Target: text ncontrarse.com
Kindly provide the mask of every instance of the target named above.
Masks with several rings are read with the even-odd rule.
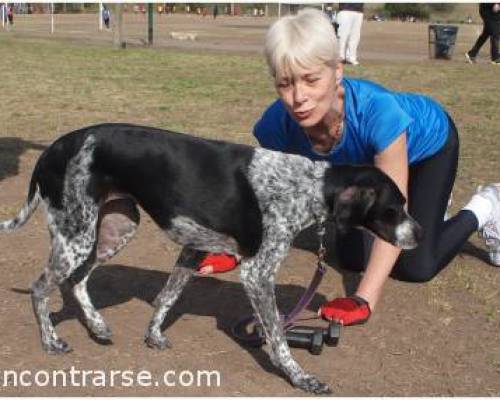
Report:
[[[92,386],[97,387],[172,387],[176,386],[193,387],[221,387],[221,375],[219,371],[196,370],[197,371],[184,370],[180,371],[168,370],[156,376],[146,369],[137,371],[131,370],[81,370],[73,367],[59,370],[0,370],[0,387],[88,387]]]

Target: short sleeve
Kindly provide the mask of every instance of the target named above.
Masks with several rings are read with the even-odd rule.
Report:
[[[253,133],[261,146],[267,149],[279,151],[287,151],[289,144],[289,139],[286,130],[286,125],[285,121],[286,115],[286,111],[280,100],[277,100],[265,111],[259,120],[254,126]]]
[[[375,154],[382,152],[400,136],[411,124],[413,120],[401,107],[393,96],[388,93],[380,93],[374,95],[368,105],[361,127],[367,142],[372,148]]]

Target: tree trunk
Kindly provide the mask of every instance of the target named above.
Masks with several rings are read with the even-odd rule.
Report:
[[[117,3],[114,7],[114,11],[113,25],[113,46],[118,49],[126,47],[123,31],[123,3]]]
[[[153,5],[152,3],[148,3],[148,43],[151,47],[153,44],[153,25],[154,27],[153,17],[154,13],[153,9]]]

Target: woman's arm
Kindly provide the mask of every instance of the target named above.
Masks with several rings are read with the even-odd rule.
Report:
[[[357,295],[368,301],[371,310],[375,309],[377,303],[380,298],[383,286],[389,275],[400,253],[400,249],[376,237],[374,242],[365,272],[356,292]],[[403,194],[407,199],[408,181],[408,163],[406,137],[406,132],[403,132],[397,139],[384,150],[375,156],[375,165],[392,178]]]

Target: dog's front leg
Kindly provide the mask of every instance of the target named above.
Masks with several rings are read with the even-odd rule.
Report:
[[[263,244],[259,253],[253,258],[244,261],[241,266],[241,280],[253,307],[255,314],[262,324],[266,337],[267,342],[271,345],[270,353],[271,361],[287,375],[293,385],[306,391],[318,394],[326,394],[331,393],[330,388],[313,375],[305,373],[298,363],[292,357],[280,319],[275,296],[275,278],[280,265],[286,256],[292,239],[291,237],[279,241],[274,237],[272,242]]]

